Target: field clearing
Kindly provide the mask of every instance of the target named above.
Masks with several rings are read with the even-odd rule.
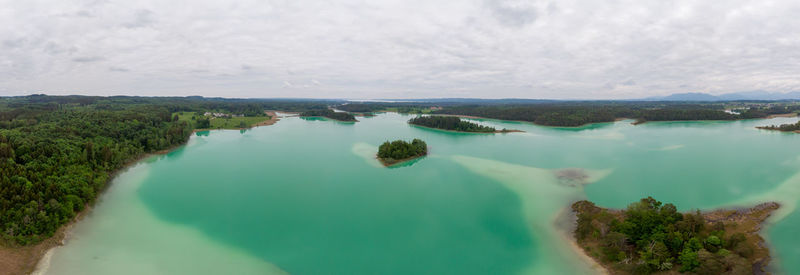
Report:
[[[262,122],[269,120],[271,116],[262,116],[258,117],[211,117],[210,120],[211,127],[208,129],[235,129],[248,128]],[[185,121],[196,125],[197,119],[203,118],[203,114],[198,114],[194,112],[178,112],[173,114],[173,116],[177,115],[179,117],[179,121]]]

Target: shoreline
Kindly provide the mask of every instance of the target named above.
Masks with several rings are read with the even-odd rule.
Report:
[[[417,159],[427,156],[427,154],[423,155],[417,156],[415,156],[403,159],[397,160],[395,162],[389,163],[387,162],[382,158],[376,156],[376,159],[385,167],[390,167],[408,162]]]
[[[562,241],[568,245],[571,252],[598,274],[605,275],[611,274],[607,268],[600,262],[588,255],[583,248],[582,249],[572,233],[575,231],[578,217],[576,213],[569,207],[565,207],[557,214],[556,219],[561,222],[555,222],[554,227],[562,239]],[[573,204],[578,201],[572,201],[569,205]]]
[[[756,126],[755,128],[759,130],[773,131],[777,132],[788,133],[796,133],[800,134],[800,130],[788,131],[786,131],[774,128],[768,128],[771,126]]]
[[[5,274],[38,274],[42,269],[43,260],[49,259],[55,248],[65,245],[70,235],[71,229],[94,209],[95,204],[97,200],[90,203],[85,204],[84,209],[76,214],[69,222],[59,227],[53,235],[43,240],[36,244],[26,245],[19,245],[3,241],[0,245],[0,270]],[[180,149],[188,144],[189,138],[187,141],[165,149],[143,154],[134,158],[127,162],[117,170],[110,173],[107,182],[97,194],[97,198],[104,193],[110,186],[116,177],[141,161],[154,156],[162,156]],[[270,119],[256,124],[246,129],[263,126],[268,126],[277,123],[280,119],[273,111]],[[242,130],[240,129],[193,129],[192,134],[198,132],[216,130]]]
[[[506,133],[525,132],[525,131],[514,129],[509,129],[504,131],[502,130],[496,130],[493,132],[472,132],[462,131],[443,129],[431,127],[409,123],[407,124],[411,125],[415,127],[418,127],[435,130],[449,132],[459,133],[478,134],[491,134]]]

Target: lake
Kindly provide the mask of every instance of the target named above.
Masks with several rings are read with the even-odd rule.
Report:
[[[197,132],[185,146],[165,155],[148,158],[120,173],[87,217],[73,227],[66,245],[55,249],[45,260],[44,274],[561,274],[588,273],[593,269],[572,248],[561,225],[569,222],[565,214],[571,202],[587,198],[602,207],[620,208],[647,195],[676,205],[682,210],[751,205],[764,200],[776,200],[785,206],[770,219],[765,232],[774,256],[770,268],[779,273],[800,274],[800,262],[781,259],[800,259],[800,239],[794,236],[800,228],[800,214],[794,209],[800,197],[800,135],[759,130],[754,126],[795,122],[797,118],[716,122],[662,122],[633,125],[629,121],[595,124],[577,128],[542,127],[526,123],[491,120],[474,120],[484,125],[526,131],[506,134],[467,134],[412,127],[405,122],[413,116],[385,113],[350,124],[322,119],[284,118],[274,125],[243,131]],[[422,138],[430,146],[428,156],[397,167],[383,168],[374,157],[378,145],[387,140]],[[579,174],[577,181],[558,175]]]

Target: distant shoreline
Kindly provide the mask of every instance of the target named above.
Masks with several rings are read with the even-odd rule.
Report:
[[[451,116],[464,118],[493,120],[502,121],[526,123],[542,127],[555,128],[579,128],[594,124],[613,123],[626,120],[635,120],[631,125],[639,125],[647,123],[660,122],[705,122],[703,121],[717,122],[740,121],[745,120],[768,119],[783,117],[796,117],[800,114],[796,113],[788,113],[784,114],[776,114],[761,118],[750,118],[727,120],[665,120],[651,121],[625,117],[616,118],[612,121],[602,122],[595,122],[587,123],[575,126],[566,126],[544,125],[529,121],[519,120],[510,120],[495,118],[483,117],[466,115],[448,114],[433,114],[431,115],[446,116]]]
[[[310,118],[321,118],[335,121],[340,122],[352,123],[359,122],[358,120],[350,121],[341,120],[333,118],[322,116],[301,116],[299,117]]]
[[[504,133],[523,132],[525,131],[520,130],[512,129],[504,130],[497,130],[493,132],[473,132],[463,131],[453,130],[443,129],[432,127],[419,125],[411,123],[407,123],[410,125],[417,127],[448,132],[460,133],[479,134],[491,134]]]

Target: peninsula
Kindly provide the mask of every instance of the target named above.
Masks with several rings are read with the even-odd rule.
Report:
[[[518,130],[511,130],[507,129],[497,130],[493,127],[485,126],[467,121],[462,121],[459,117],[451,116],[419,116],[408,121],[409,124],[425,127],[445,130],[450,131],[474,133],[495,133],[522,132]]]
[[[401,140],[396,140],[391,142],[387,141],[382,144],[379,148],[377,155],[378,160],[385,166],[390,166],[415,159],[427,155],[427,144],[423,141],[419,139],[414,139],[411,143]]]
[[[629,205],[626,210],[616,210],[600,208],[588,201],[580,201],[573,204],[572,208],[577,216],[577,224],[574,234],[578,244],[588,256],[592,257],[612,274],[647,274],[659,272],[694,272],[698,274],[749,274],[762,272],[770,259],[769,250],[762,245],[764,239],[758,235],[762,223],[775,210],[780,206],[776,203],[764,203],[748,209],[734,210],[717,210],[709,212],[680,213],[672,203],[663,204],[649,196]]]
[[[328,118],[339,121],[348,122],[355,122],[357,121],[353,115],[345,112],[335,112],[329,109],[325,109],[323,110],[311,110],[303,112],[299,115],[302,117],[323,117]]]
[[[755,128],[766,130],[770,130],[786,132],[791,132],[800,133],[800,122],[798,122],[794,124],[789,124],[773,125],[757,127]]]

